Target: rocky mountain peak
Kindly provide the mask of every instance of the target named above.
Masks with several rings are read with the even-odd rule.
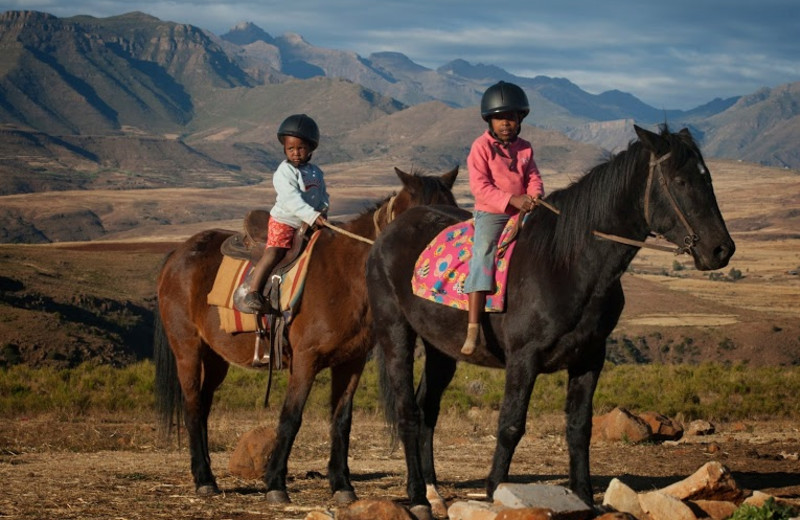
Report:
[[[224,40],[242,46],[261,41],[270,44],[274,44],[275,40],[272,36],[256,25],[250,22],[240,22],[220,37]]]

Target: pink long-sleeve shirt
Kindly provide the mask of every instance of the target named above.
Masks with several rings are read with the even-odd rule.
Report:
[[[487,130],[473,142],[467,161],[470,187],[475,200],[474,210],[513,215],[517,213],[518,209],[508,204],[512,196],[526,194],[536,197],[544,196],[543,184],[539,170],[534,161],[534,153],[530,142],[518,138],[505,147],[497,140]]]

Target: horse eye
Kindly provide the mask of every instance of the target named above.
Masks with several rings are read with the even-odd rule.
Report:
[[[686,183],[685,179],[684,178],[680,176],[676,176],[673,181],[676,185],[680,186],[684,186]]]

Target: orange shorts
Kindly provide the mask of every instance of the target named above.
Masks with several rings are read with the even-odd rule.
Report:
[[[279,222],[273,219],[270,219],[268,225],[268,233],[266,247],[291,248],[296,229],[288,225]]]

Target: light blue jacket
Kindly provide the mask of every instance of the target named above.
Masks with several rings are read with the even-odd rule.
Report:
[[[291,226],[296,229],[300,227],[303,222],[312,225],[319,215],[329,207],[329,199],[322,170],[309,162],[297,168],[285,159],[273,173],[273,183],[276,193],[276,201],[270,212],[270,217],[281,223]]]

